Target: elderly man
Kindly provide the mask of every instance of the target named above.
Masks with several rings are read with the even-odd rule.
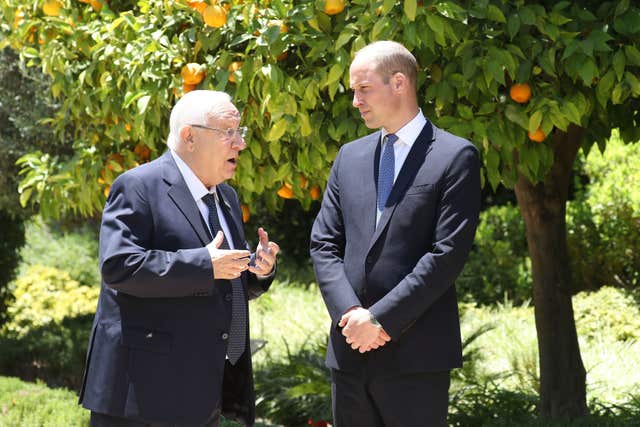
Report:
[[[255,416],[248,320],[247,300],[265,292],[272,282],[278,247],[262,228],[258,229],[259,242],[255,254],[250,254],[244,235],[237,193],[223,181],[233,177],[240,152],[247,147],[244,140],[246,128],[239,126],[241,116],[226,93],[211,91],[193,91],[183,96],[173,108],[170,119],[169,150],[158,159],[126,172],[114,181],[103,212],[100,234],[100,263],[102,286],[89,346],[80,403],[91,412],[91,426],[218,426],[221,414],[252,426]]]
[[[353,102],[367,127],[377,131],[342,147],[333,165],[322,204],[311,233],[311,253],[318,283],[332,320],[326,364],[332,369],[334,427],[421,426],[445,426],[448,402],[449,370],[461,365],[461,342],[454,280],[460,272],[471,247],[478,220],[480,201],[479,156],[473,144],[436,127],[425,118],[417,103],[417,61],[403,45],[389,41],[380,41],[367,46],[358,52],[350,67],[350,85],[354,93]]]

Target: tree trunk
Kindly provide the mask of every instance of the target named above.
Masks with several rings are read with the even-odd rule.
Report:
[[[570,127],[567,132],[556,131],[551,142],[554,147],[554,163],[544,182],[534,185],[521,175],[515,187],[516,196],[526,225],[527,239],[532,265],[533,290],[540,365],[540,416],[556,419],[573,419],[587,415],[586,396],[586,374],[580,353],[571,300],[572,282],[566,236],[566,205],[573,165],[583,133],[582,128]]]

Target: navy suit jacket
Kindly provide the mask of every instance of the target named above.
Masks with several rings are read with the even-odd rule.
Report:
[[[227,341],[231,317],[231,283],[226,280],[215,280],[210,255],[205,247],[211,240],[210,234],[191,194],[171,155],[168,151],[160,158],[124,173],[114,181],[103,212],[100,234],[100,262],[102,286],[90,340],[80,401],[85,408],[110,415],[164,423],[203,424],[221,401]],[[223,413],[252,425],[254,418],[254,400],[248,332],[247,350],[225,379]],[[240,206],[235,191],[227,184],[219,184],[217,188],[236,249],[248,248],[244,235]],[[268,289],[273,275],[265,280],[244,271],[242,278],[246,296],[254,297]]]
[[[461,366],[462,358],[459,320],[454,282],[461,270],[471,247],[478,221],[480,201],[480,180],[478,152],[470,142],[437,128],[427,121],[401,169],[376,228],[376,203],[378,166],[380,155],[380,131],[342,146],[332,167],[320,211],[314,223],[311,235],[311,254],[318,283],[332,321],[326,365],[334,369],[357,372],[367,367],[388,373],[405,373],[442,371]],[[350,348],[337,325],[342,315],[351,307],[358,305],[368,308],[393,339],[383,347],[364,354]]]

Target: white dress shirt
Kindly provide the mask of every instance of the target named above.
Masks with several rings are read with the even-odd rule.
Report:
[[[394,169],[394,183],[413,145],[422,131],[427,121],[420,108],[417,115],[409,122],[395,133],[398,138],[394,145],[394,154],[395,158]],[[384,148],[384,144],[386,144],[385,137],[389,132],[383,128],[381,130],[381,138],[383,142],[381,152]],[[381,216],[382,211],[378,210],[376,206],[376,226]]]
[[[169,150],[176,163],[180,172],[184,179],[191,194],[194,199],[208,229],[213,237],[216,237],[209,225],[208,217],[209,209],[201,198],[207,194],[214,194],[218,216],[225,238],[229,245],[230,249],[235,249],[234,243],[229,230],[226,219],[220,207],[219,200],[215,185],[208,190],[187,164],[172,150]]]

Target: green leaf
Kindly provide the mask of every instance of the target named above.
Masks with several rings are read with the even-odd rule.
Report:
[[[271,142],[279,140],[283,136],[287,129],[289,123],[286,119],[282,118],[275,123],[269,131],[268,136],[267,134],[266,140]]]
[[[488,7],[487,12],[487,16],[490,20],[501,23],[506,23],[507,21],[503,13],[497,6],[490,4]]]
[[[414,21],[416,17],[417,7],[417,0],[404,0],[404,12],[410,21]]]
[[[300,111],[298,114],[301,136],[305,137],[311,134],[312,132],[312,127],[311,127],[308,114],[306,112]]]
[[[512,40],[518,33],[520,29],[520,20],[517,14],[512,14],[509,18],[507,24],[507,30],[510,40]]]
[[[640,82],[636,76],[630,72],[625,72],[625,80],[630,87],[632,92],[635,97],[640,96]]]
[[[612,62],[613,67],[616,73],[616,75],[619,82],[622,78],[624,74],[625,64],[626,66],[626,61],[624,53],[620,50],[614,54]]]
[[[471,108],[463,104],[458,104],[458,113],[461,118],[465,120],[472,120],[474,116]]]
[[[271,156],[275,162],[279,162],[280,158],[282,145],[279,141],[276,141],[269,144],[269,151]]]
[[[508,105],[505,110],[505,115],[507,119],[514,123],[518,125],[523,129],[527,130],[529,126],[529,120],[526,115],[521,109],[522,108],[512,105]]]
[[[640,66],[640,52],[635,46],[631,45],[628,45],[624,47],[624,48],[625,53],[628,63],[634,66]]]
[[[603,76],[600,80],[597,86],[596,93],[597,98],[599,102],[603,107],[606,106],[607,102],[610,98],[610,93],[612,89],[616,79],[615,72],[611,70]]]
[[[536,17],[535,14],[530,6],[525,6],[527,7],[522,8],[519,12],[520,21],[524,24],[527,25],[534,25],[536,21]]]
[[[145,95],[138,99],[137,103],[138,113],[142,115],[146,112],[151,96],[149,95]]]
[[[629,7],[629,0],[621,0],[616,7],[614,14],[617,16],[624,14],[628,9]]]
[[[531,132],[535,132],[540,126],[542,119],[543,116],[542,111],[538,110],[531,115],[529,119],[528,130]]]
[[[29,187],[31,188],[26,188],[20,195],[19,201],[22,208],[25,208],[31,196],[33,191],[33,187]]]
[[[597,68],[594,60],[590,58],[586,58],[586,60],[580,66],[578,71],[580,76],[584,82],[586,86],[591,86],[593,79],[597,74]]]
[[[339,81],[342,76],[344,69],[342,65],[338,64],[334,64],[331,68],[328,75],[327,80],[325,84],[327,86],[338,81]]]
[[[428,25],[434,33],[434,34],[439,45],[444,45],[444,23],[443,19],[439,16],[432,13],[427,15],[427,23]]]

